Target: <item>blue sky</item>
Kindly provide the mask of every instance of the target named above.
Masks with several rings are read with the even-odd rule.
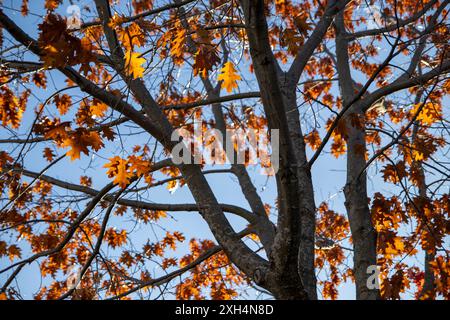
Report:
[[[62,180],[78,182],[80,174],[92,176],[94,188],[100,188],[110,181],[102,167],[112,155],[124,155],[121,145],[128,150],[137,144],[143,145],[144,135],[125,136],[129,130],[125,125],[120,128],[122,135],[121,143],[107,143],[104,149],[88,157],[84,155],[78,160],[74,162],[64,159],[45,173]],[[337,159],[328,153],[329,147],[316,162],[312,171],[315,190],[316,205],[325,200],[333,210],[345,214],[343,187],[345,183],[345,156]],[[148,240],[164,234],[166,230],[183,232],[186,238],[213,238],[206,224],[197,213],[181,212],[168,213],[170,217],[153,226],[138,225],[137,231],[133,235],[133,245],[138,248]],[[233,204],[249,208],[234,177],[228,174],[221,173],[206,176],[219,202]],[[55,89],[63,86],[64,77],[56,72],[50,72],[46,90],[34,88],[20,132],[27,133],[34,118],[34,108],[48,97]],[[187,187],[178,188],[172,195],[163,185],[162,187],[152,188],[145,196],[145,201],[161,203],[194,203],[193,199]],[[253,180],[264,202],[273,205],[276,197],[275,180],[259,174],[258,167],[249,168]],[[40,287],[37,265],[33,264],[25,268],[18,278],[24,297],[29,298]],[[25,161],[26,169],[39,171],[48,164],[42,157],[43,144],[38,144],[28,149]],[[4,9],[8,15],[34,38],[38,36],[37,24],[42,20],[38,17],[29,16],[23,19],[20,13]],[[376,167],[369,169],[369,197],[376,191],[380,191],[387,195],[396,194],[397,190],[386,184],[376,174]],[[248,63],[243,60],[239,65],[240,73],[245,79],[239,88],[243,92],[258,90],[254,75],[248,73]],[[341,285],[339,293],[341,299],[351,299],[355,298],[353,283]],[[303,128],[311,129],[312,113],[305,105],[301,111]],[[30,1],[30,13],[42,13],[42,1]],[[123,219],[113,218],[110,222],[111,226],[120,222],[120,227],[134,228],[134,223],[130,221],[124,224]],[[229,216],[238,231],[246,226],[241,219]],[[20,8],[20,1],[4,0],[3,7]],[[188,241],[172,254],[179,257],[186,252]],[[84,95],[76,89],[65,92],[72,95],[73,101]],[[0,127],[0,139],[10,137],[10,132]],[[161,270],[155,269],[155,264],[149,264],[151,274],[161,274]],[[45,112],[56,114],[56,108],[50,103]],[[2,149],[14,153],[13,148],[18,146],[0,145]],[[2,258],[0,262],[0,269],[9,264],[9,260]],[[66,3],[59,8],[59,13],[65,15]],[[233,53],[231,58],[238,62],[241,56]],[[249,290],[249,297],[256,297],[255,290]],[[24,59],[36,61],[36,57],[29,55]],[[1,234],[0,239],[8,239],[9,235]],[[188,78],[181,73],[180,82]],[[0,283],[6,279],[5,275],[0,275]],[[64,150],[59,149],[57,154],[63,154]],[[330,115],[322,112],[322,118]],[[148,74],[146,79],[151,79],[152,74]],[[107,248],[103,245],[102,250],[108,252]],[[64,195],[65,190],[57,189]],[[11,235],[11,239],[15,242],[15,236]],[[422,268],[421,261],[416,264]],[[351,265],[351,257],[347,263]],[[324,130],[322,122],[321,133]],[[69,114],[67,119],[74,115]],[[4,46],[9,46],[7,41]]]

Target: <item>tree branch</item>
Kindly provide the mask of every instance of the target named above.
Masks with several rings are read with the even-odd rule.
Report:
[[[323,40],[324,37],[335,16],[339,11],[343,10],[350,0],[343,1],[339,0],[328,1],[328,3],[324,13],[313,32],[309,38],[303,46],[301,46],[294,60],[289,69],[288,73],[288,77],[296,84],[299,80],[301,75],[311,56]]]
[[[158,278],[149,280],[149,281],[139,283],[139,285],[134,288],[127,291],[116,296],[112,297],[106,300],[119,299],[137,291],[143,288],[150,286],[157,286],[161,285],[170,281],[176,277],[180,276],[184,273],[194,268],[206,260],[223,250],[221,246],[217,245],[209,249],[204,252],[192,262],[181,268]],[[246,229],[238,233],[238,236],[241,238],[252,233],[251,229]]]
[[[50,176],[19,168],[13,168],[9,166],[5,166],[5,169],[22,174],[25,176],[45,181],[51,184],[64,189],[84,193],[96,197],[100,191],[89,187],[63,181]],[[196,204],[170,204],[154,203],[122,198],[116,201],[118,204],[130,207],[150,210],[181,211],[196,212],[201,210],[203,206]],[[253,213],[243,208],[234,205],[226,204],[218,204],[225,211],[239,216],[250,222],[256,223],[256,215]],[[111,202],[114,196],[110,194],[104,195],[104,200]],[[167,162],[162,160],[160,168],[164,167]]]
[[[419,11],[415,14],[409,18],[403,20],[399,20],[394,23],[382,28],[362,31],[351,33],[347,33],[345,36],[348,41],[352,41],[362,37],[375,36],[386,32],[390,32],[406,26],[414,22],[419,19],[426,14],[428,10],[432,8],[438,1],[434,0],[429,2],[424,6],[422,10]],[[445,3],[448,4],[448,0],[445,1]]]

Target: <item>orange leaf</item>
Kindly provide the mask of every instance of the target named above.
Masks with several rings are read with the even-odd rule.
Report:
[[[69,95],[65,94],[61,95],[56,95],[53,100],[61,115],[63,115],[67,113],[69,109],[72,104],[71,98]]]
[[[303,14],[294,18],[294,22],[296,26],[303,35],[307,35],[308,31],[309,30],[313,29],[307,21],[308,17],[304,14]]]
[[[142,54],[135,52],[131,52],[131,51],[126,53],[125,62],[125,71],[127,75],[132,76],[133,79],[140,78],[138,77],[143,77],[144,70],[146,70],[141,66],[147,61],[143,58],[139,56]]]
[[[90,111],[94,117],[103,117],[108,108],[108,105],[107,105],[102,102],[98,100],[94,99],[93,103],[90,107]]]
[[[222,82],[221,86],[225,88],[229,94],[233,89],[238,87],[237,81],[242,79],[241,78],[238,74],[232,62],[228,61],[221,70],[221,72],[218,77],[218,81],[222,81]]]
[[[8,255],[10,260],[13,261],[15,257],[21,258],[21,249],[16,245],[11,245],[8,249]]]
[[[317,150],[321,143],[321,139],[319,134],[317,130],[314,130],[305,136],[305,140],[312,149],[313,150]]]
[[[54,10],[58,7],[61,2],[61,0],[46,0],[45,3],[45,8],[52,11],[53,10]]]
[[[34,84],[39,88],[41,88],[46,89],[47,85],[46,77],[44,73],[42,72],[36,72],[33,76],[32,81],[33,79]]]
[[[418,114],[417,119],[418,120],[423,124],[427,125],[431,125],[435,122],[441,119],[442,115],[442,108],[440,104],[432,103],[426,103],[423,107],[420,113]],[[418,110],[422,104],[416,104],[412,112],[413,115],[416,114]]]
[[[50,148],[46,147],[43,152],[44,156],[44,157],[48,162],[52,162],[54,158],[54,156],[55,156],[53,152]]]
[[[104,167],[108,169],[107,173],[110,178],[114,177],[113,182],[123,188],[124,188],[129,184],[130,178],[134,176],[130,171],[128,167],[128,161],[117,156],[109,159],[110,163],[104,165]]]
[[[84,130],[77,130],[68,137],[70,138],[65,139],[62,144],[63,147],[72,147],[67,153],[67,157],[68,155],[72,161],[80,158],[81,151],[87,155],[89,154],[87,147],[91,147],[96,151],[103,147],[103,143],[98,133],[96,132],[84,132]]]

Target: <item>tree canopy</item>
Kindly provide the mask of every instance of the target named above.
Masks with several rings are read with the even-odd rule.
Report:
[[[342,296],[342,285],[350,283],[356,299],[430,299],[450,297],[450,263],[448,250],[450,227],[449,95],[450,91],[449,0],[154,0],[26,1],[0,1],[0,299],[129,299],[174,297],[178,299],[230,299],[268,297],[279,299],[336,299]],[[268,148],[256,150],[256,162],[246,150],[242,162],[225,162],[227,154],[237,156],[240,150],[236,139],[227,144],[208,132],[213,129],[224,137],[232,130],[262,133],[254,139]],[[172,152],[180,142],[172,137],[179,130],[203,134],[187,144],[183,156],[209,155],[188,163],[175,161]],[[23,274],[40,284],[31,286]],[[323,186],[336,192],[323,195]],[[339,168],[339,179],[332,173]]]

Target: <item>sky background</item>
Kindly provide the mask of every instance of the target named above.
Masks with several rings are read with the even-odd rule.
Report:
[[[133,246],[138,248],[147,242],[147,238],[154,239],[165,234],[165,230],[180,231],[185,235],[187,240],[172,255],[179,258],[186,253],[189,238],[214,239],[207,226],[198,213],[180,212],[168,212],[168,218],[160,221],[154,225],[135,224],[133,220],[124,223],[124,219],[113,218],[110,222],[111,226],[120,222],[120,227],[134,230],[132,241]],[[345,215],[343,188],[345,182],[346,163],[344,155],[338,159],[329,154],[329,146],[314,165],[312,170],[315,192],[316,206],[325,200],[330,208]],[[124,152],[117,141],[113,143],[105,143],[105,148],[90,156],[82,155],[80,160],[72,162],[65,158],[45,173],[64,181],[78,182],[80,175],[92,176],[93,188],[99,189],[110,181],[103,166],[113,155],[125,156]],[[206,176],[219,202],[238,205],[249,209],[234,176],[228,174],[221,173]],[[56,72],[50,72],[47,78],[47,90],[34,88],[20,130],[24,134],[28,133],[34,117],[34,109],[58,88],[62,87],[65,78]],[[37,24],[41,22],[41,17],[33,17],[34,13],[43,14],[43,1],[30,1],[30,15],[24,19],[20,13],[10,9],[20,9],[20,1],[3,0],[4,11],[31,36],[36,39],[38,35]],[[143,195],[145,201],[161,203],[194,203],[192,196],[186,186],[179,188],[172,193],[164,186],[150,189],[148,193]],[[48,279],[39,280],[37,263],[33,263],[25,268],[17,278],[24,298],[32,298],[32,294],[36,293],[42,283],[48,283]],[[263,201],[273,206],[276,195],[275,179],[259,174],[259,167],[250,167],[249,171]],[[28,170],[39,171],[48,164],[42,157],[42,151],[47,144],[37,144],[26,147],[25,165]],[[239,56],[232,54],[231,58],[235,61],[241,75],[246,81],[241,81],[239,90],[243,92],[258,90],[254,76],[248,72],[248,63]],[[370,197],[375,190],[388,196],[395,194],[399,191],[384,183],[377,174],[378,170],[376,166],[372,166],[369,171],[368,188]],[[135,131],[121,125],[121,143],[127,151],[137,144],[142,145],[145,141],[142,135],[127,136],[128,131]],[[309,106],[302,106],[302,129],[308,133],[313,123],[313,113],[308,110]],[[354,286],[351,282],[340,285],[339,292],[339,299],[355,299]],[[228,216],[238,231],[245,227],[243,220],[234,216]],[[0,149],[14,154],[14,149],[22,146],[0,144]],[[73,101],[84,96],[77,89],[64,92],[71,95]],[[0,126],[0,139],[7,138],[12,135],[6,128]],[[16,234],[0,234],[0,239],[16,241]],[[151,274],[161,274],[161,270],[154,264],[148,264]],[[11,263],[8,259],[0,258],[0,269]],[[58,115],[53,104],[48,104],[46,111]],[[422,269],[421,255],[411,261]],[[257,298],[257,292],[251,288],[247,293],[249,298]],[[58,10],[59,14],[66,15],[67,1]],[[35,56],[24,56],[25,60],[37,61]],[[321,111],[319,117],[325,119],[330,115]],[[9,35],[5,40],[4,48],[10,46]],[[67,194],[63,189],[53,189],[61,194]],[[7,275],[1,274],[0,283],[4,282]],[[187,77],[180,72],[180,82]],[[101,250],[107,253],[109,249],[104,245]],[[64,149],[58,149],[58,155],[63,155]],[[218,74],[212,74],[210,78],[215,79]],[[155,1],[156,8],[162,1]],[[349,255],[348,264],[353,264]],[[388,48],[380,51],[385,54]],[[323,131],[323,121],[318,121],[322,123],[321,133]],[[150,79],[153,74],[146,74]],[[323,273],[318,277],[324,279]],[[65,117],[69,118],[74,114],[70,114]],[[21,86],[20,82],[13,85]],[[307,149],[311,157],[311,150]],[[272,219],[276,217],[272,212]],[[215,165],[214,169],[221,168]],[[95,11],[89,15],[95,15]],[[241,102],[235,102],[236,106]]]

